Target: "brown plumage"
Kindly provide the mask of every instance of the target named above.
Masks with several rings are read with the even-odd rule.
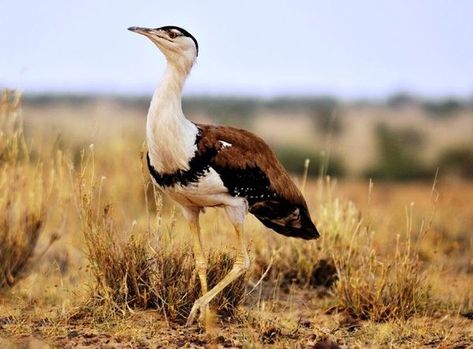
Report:
[[[261,138],[248,131],[232,127],[197,124],[200,130],[200,134],[196,144],[200,156],[207,158],[209,153],[213,154],[210,164],[219,174],[232,195],[245,197],[249,204],[249,211],[268,227],[283,235],[310,239],[317,238],[319,235],[315,226],[312,221],[303,195],[293,182],[275,154]]]
[[[198,124],[197,126],[202,130],[202,135],[200,140],[197,145],[200,153],[213,149],[218,150],[218,154],[215,156],[214,161],[217,165],[234,169],[242,169],[258,167],[267,175],[272,188],[283,197],[292,203],[302,205],[306,207],[306,203],[300,191],[292,181],[284,168],[268,145],[261,138],[246,130],[228,126],[219,126]],[[231,146],[225,147],[220,141],[228,142]]]

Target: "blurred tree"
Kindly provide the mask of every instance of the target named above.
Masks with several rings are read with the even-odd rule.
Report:
[[[473,179],[473,148],[466,146],[457,146],[446,150],[441,154],[436,162],[442,174],[446,174],[458,176],[462,178],[469,179]]]
[[[252,117],[259,106],[260,108],[260,102],[256,99],[250,98],[216,97],[189,97],[184,99],[183,104],[183,108],[187,109],[191,112],[204,112],[217,119],[225,119],[238,117],[239,118],[247,118]]]
[[[346,174],[345,167],[339,157],[335,156],[331,156],[329,158],[321,152],[317,152],[309,149],[286,144],[285,146],[280,145],[275,147],[275,150],[278,158],[288,171],[295,174],[302,174],[304,171],[304,167],[305,159],[310,159],[309,175],[314,177],[320,174],[323,168],[323,174],[325,174],[336,177],[341,177]]]
[[[465,108],[466,106],[464,103],[457,99],[452,98],[448,98],[443,100],[437,101],[428,101],[424,102],[424,108],[431,116],[436,117],[449,117]]]
[[[418,99],[414,96],[406,92],[401,92],[391,96],[387,99],[386,103],[388,107],[397,108],[401,108],[406,106],[418,104],[419,103]]]
[[[402,180],[423,179],[432,177],[434,172],[421,162],[416,152],[422,140],[421,135],[410,130],[406,131],[395,131],[390,129],[385,125],[381,124],[376,128],[376,132],[378,151],[378,158],[377,162],[367,169],[364,174],[366,177],[378,179],[395,180]]]
[[[343,125],[341,117],[341,113],[338,111],[336,106],[329,105],[321,106],[313,110],[313,117],[316,123],[317,131],[321,131],[323,133],[330,133],[336,136],[340,134],[343,129]]]

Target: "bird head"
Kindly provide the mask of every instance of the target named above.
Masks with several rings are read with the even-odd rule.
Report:
[[[180,65],[192,66],[198,54],[198,45],[197,41],[189,32],[182,28],[175,26],[165,26],[158,28],[130,27],[128,30],[148,37],[161,51],[165,56],[168,62]]]

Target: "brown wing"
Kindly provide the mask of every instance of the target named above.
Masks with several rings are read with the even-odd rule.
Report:
[[[220,176],[231,195],[245,197],[249,204],[249,211],[267,226],[284,235],[309,239],[318,237],[318,233],[310,217],[305,200],[274,153],[262,139],[248,131],[232,127],[197,124],[201,132],[197,144],[199,155],[212,154],[210,165]]]

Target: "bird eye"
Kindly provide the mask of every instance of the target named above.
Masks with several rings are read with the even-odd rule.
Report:
[[[177,37],[178,35],[178,34],[172,31],[170,31],[169,34],[168,34],[171,39],[173,39]]]

